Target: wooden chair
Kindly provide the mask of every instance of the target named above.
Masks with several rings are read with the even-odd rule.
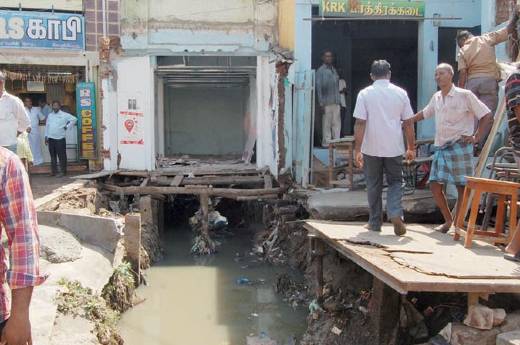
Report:
[[[520,187],[519,183],[471,177],[467,177],[467,184],[465,188],[461,209],[456,220],[456,226],[454,240],[459,240],[461,236],[465,237],[464,245],[467,249],[471,247],[473,239],[478,239],[491,242],[494,244],[503,244],[507,245],[511,240],[516,230],[517,223],[518,201],[518,191]],[[497,210],[495,232],[477,230],[476,222],[479,211],[480,202],[483,193],[492,193],[497,195]],[[507,235],[505,233],[505,226],[504,221],[508,205],[510,209],[509,224],[509,231]],[[471,198],[471,204],[469,220],[465,231],[464,224],[470,200]]]

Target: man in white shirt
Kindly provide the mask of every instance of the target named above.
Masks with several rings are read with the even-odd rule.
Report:
[[[388,184],[387,199],[387,216],[393,224],[395,234],[402,237],[406,232],[406,228],[403,222],[402,200],[402,173],[403,153],[409,161],[415,159],[415,135],[412,119],[414,114],[406,91],[398,87],[390,82],[391,72],[391,65],[386,60],[377,60],[372,64],[371,71],[372,85],[362,90],[358,95],[354,113],[356,119],[355,130],[356,160],[358,166],[365,168],[369,207],[369,221],[367,228],[373,231],[381,231],[383,206],[382,205],[383,175],[384,173]],[[408,148],[405,154],[403,134],[403,127],[405,132]]]
[[[40,107],[33,107],[32,103],[32,99],[29,97],[25,97],[24,101],[25,109],[29,117],[30,121],[30,128],[28,128],[29,136],[29,143],[30,147],[33,157],[33,165],[39,165],[43,163],[43,157],[41,148],[40,133],[40,121],[45,119],[45,117],[42,113]]]
[[[0,145],[16,153],[17,139],[17,135],[27,130],[30,126],[30,122],[22,101],[17,97],[6,92],[4,88],[5,78],[4,74],[0,71]]]
[[[434,117],[436,129],[435,138],[435,152],[430,173],[430,186],[434,198],[444,218],[445,223],[435,229],[444,233],[449,231],[459,211],[466,182],[466,176],[473,176],[473,145],[488,133],[493,120],[490,109],[474,95],[471,91],[456,87],[453,83],[454,70],[450,64],[442,63],[436,67],[435,78],[440,90],[434,94],[428,105],[413,118],[415,122]],[[446,183],[451,183],[456,186],[458,193],[455,217],[451,214],[443,188]],[[478,120],[478,128],[475,132],[475,119]]]
[[[61,103],[58,101],[53,101],[52,106],[53,112],[49,114],[46,121],[45,140],[46,145],[48,145],[51,158],[51,175],[53,176],[57,174],[57,158],[59,158],[61,172],[57,175],[59,177],[66,175],[67,171],[66,138],[66,131],[67,129],[76,125],[77,119],[72,115],[61,110]]]

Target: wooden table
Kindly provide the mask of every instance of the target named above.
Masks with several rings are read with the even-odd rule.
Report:
[[[352,189],[354,186],[354,173],[358,172],[362,172],[361,169],[356,169],[354,165],[354,150],[355,140],[353,136],[347,136],[342,138],[329,141],[329,163],[328,167],[329,179],[329,187],[340,186],[347,186]],[[347,164],[338,166],[335,165],[336,151],[346,151]],[[344,170],[347,178],[347,184],[341,180],[337,180],[334,174]]]

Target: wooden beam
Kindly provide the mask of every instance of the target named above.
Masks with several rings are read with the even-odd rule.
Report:
[[[152,186],[142,187],[133,186],[127,187],[122,187],[100,183],[101,187],[107,190],[121,194],[126,195],[140,194],[144,195],[151,194],[149,195],[162,194],[162,195],[169,194],[178,194],[195,195],[208,194],[209,196],[238,197],[276,195],[284,192],[283,188],[261,189],[242,189],[222,188],[200,187],[193,186],[191,187],[156,187]]]
[[[373,279],[372,294],[369,306],[369,310],[371,315],[371,319],[375,330],[376,344],[383,345],[396,344],[397,331],[400,315],[400,295],[395,291],[380,280],[375,277]]]
[[[200,204],[202,215],[202,230],[205,236],[209,239],[209,195],[206,193],[202,193],[204,194],[200,194]]]
[[[156,184],[160,185],[176,187],[183,185],[261,185],[264,183],[264,179],[259,176],[209,176],[195,177],[189,178],[182,175],[176,175],[172,182],[172,179],[166,178],[158,179]],[[174,182],[179,183],[174,185]]]

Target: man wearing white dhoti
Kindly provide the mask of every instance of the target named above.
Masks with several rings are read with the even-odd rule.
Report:
[[[32,106],[32,102],[31,98],[27,97],[24,100],[25,109],[30,119],[30,129],[28,129],[29,135],[29,142],[33,157],[33,165],[39,165],[43,163],[43,156],[41,146],[40,126],[39,125],[40,121],[45,119],[45,117],[41,111],[41,108]]]

